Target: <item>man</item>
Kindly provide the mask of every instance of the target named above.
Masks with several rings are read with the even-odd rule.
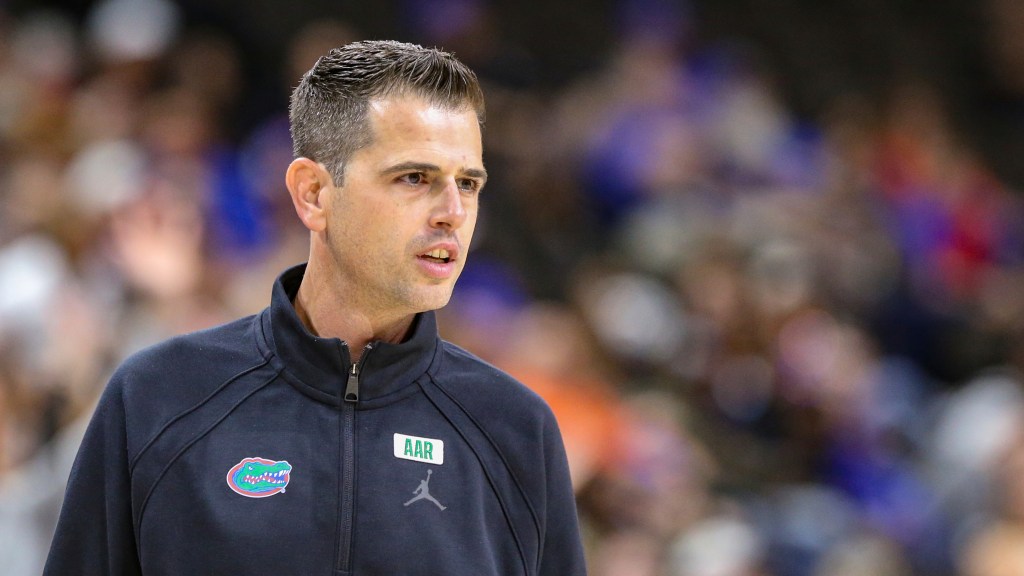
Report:
[[[562,442],[550,411],[538,397],[495,368],[438,338],[433,310],[446,304],[467,257],[485,177],[480,131],[485,105],[475,74],[447,53],[396,42],[358,42],[329,52],[305,75],[291,97],[291,123],[296,156],[284,178],[297,214],[310,233],[309,263],[285,272],[274,285],[271,305],[260,314],[207,331],[176,338],[133,356],[117,370],[101,399],[74,467],[45,574],[146,575],[217,574],[358,575],[576,575],[585,573],[574,504]],[[408,500],[411,491],[430,496]]]

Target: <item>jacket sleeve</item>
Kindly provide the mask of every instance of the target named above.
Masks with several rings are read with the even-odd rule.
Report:
[[[539,572],[540,576],[586,576],[586,569],[576,507],[564,445],[555,420],[552,415],[544,431],[544,444],[547,491],[544,525],[545,531],[542,544]]]
[[[115,375],[102,395],[88,427],[72,468],[57,526],[44,571],[44,576],[61,576],[71,574],[87,576],[128,576],[141,574],[133,526],[127,447],[126,420],[121,383]]]

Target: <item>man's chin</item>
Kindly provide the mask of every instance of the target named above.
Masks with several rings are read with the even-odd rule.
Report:
[[[452,295],[452,286],[448,285],[444,286],[434,286],[427,289],[422,292],[417,300],[415,308],[420,312],[436,310],[442,308],[448,304]]]

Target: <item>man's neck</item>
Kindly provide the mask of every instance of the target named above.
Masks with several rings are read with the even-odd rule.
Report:
[[[376,341],[399,343],[405,339],[411,327],[414,315],[392,318],[385,318],[354,307],[344,299],[344,294],[333,294],[332,288],[309,274],[309,269],[301,284],[293,304],[300,320],[311,333],[320,337],[341,339],[348,344],[352,362],[358,361],[367,345]]]

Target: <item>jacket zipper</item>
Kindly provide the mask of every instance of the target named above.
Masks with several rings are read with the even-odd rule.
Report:
[[[355,462],[355,409],[359,399],[359,381],[360,369],[371,349],[371,345],[367,345],[359,361],[351,365],[343,397],[342,412],[342,437],[341,448],[342,476],[341,489],[340,532],[337,569],[346,574],[351,571],[351,554],[353,537]]]

